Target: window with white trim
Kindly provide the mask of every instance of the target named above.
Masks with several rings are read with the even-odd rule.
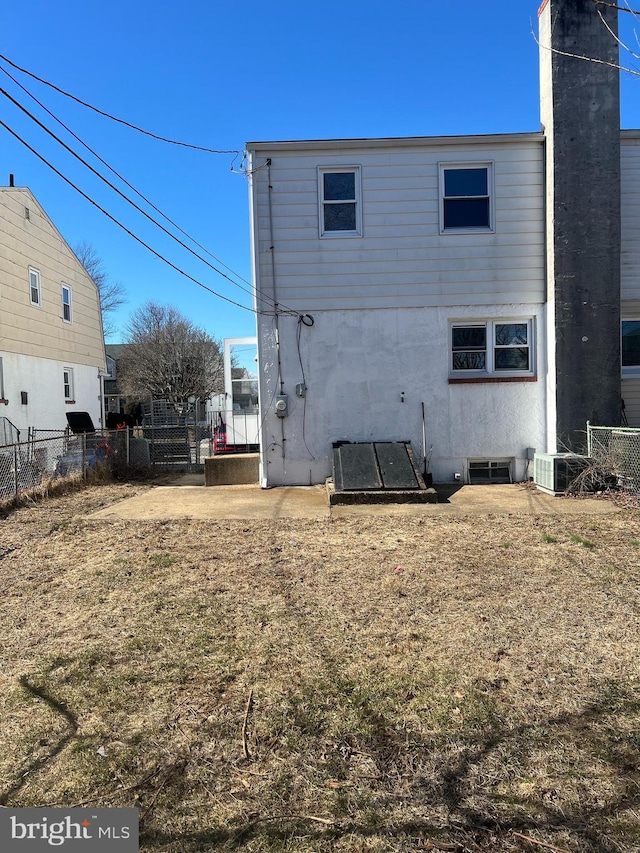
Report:
[[[525,319],[452,322],[450,336],[450,376],[455,377],[513,377],[534,375],[533,321],[530,317]]]
[[[361,200],[360,167],[356,166],[348,167],[319,167],[318,173],[319,189],[319,209],[320,237],[348,237],[361,236],[362,232],[361,223]]]
[[[467,164],[440,164],[440,233],[468,231],[493,231],[492,193],[493,173],[493,163],[471,163]]]
[[[640,319],[623,319],[621,322],[621,356],[622,378],[640,378]]]
[[[65,401],[72,402],[74,401],[74,392],[73,369],[66,367],[63,370],[63,375],[64,393]]]
[[[30,301],[31,305],[41,306],[41,283],[39,270],[29,267],[29,279]]]
[[[72,323],[72,298],[70,286],[63,284],[61,287],[62,313],[64,322]]]

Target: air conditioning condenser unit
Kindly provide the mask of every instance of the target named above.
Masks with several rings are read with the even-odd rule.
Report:
[[[586,468],[590,461],[588,456],[569,453],[546,454],[536,453],[534,457],[534,483],[541,490],[549,494],[556,495],[564,493],[577,476]]]

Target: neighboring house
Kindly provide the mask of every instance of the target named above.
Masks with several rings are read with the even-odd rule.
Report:
[[[64,429],[67,425],[66,414],[71,411],[87,411],[98,428],[101,424],[101,377],[105,368],[105,356],[98,289],[78,259],[28,188],[0,187],[0,416],[9,419],[21,432],[21,439],[25,439],[28,427],[40,429]]]
[[[248,143],[251,219],[259,356],[262,486],[321,483],[331,472],[332,442],[410,440],[418,458],[426,451],[435,482],[495,482],[523,479],[530,474],[532,453],[581,448],[587,422],[620,425],[624,397],[629,424],[640,426],[640,130],[620,132],[615,9],[607,6],[550,0],[540,10],[542,132],[478,136]],[[593,63],[566,54],[591,55]]]
[[[128,402],[128,398],[119,385],[118,368],[118,361],[121,361],[126,351],[126,344],[105,344],[107,372],[104,382],[104,405],[106,414],[114,413],[121,414],[125,414],[125,408]]]

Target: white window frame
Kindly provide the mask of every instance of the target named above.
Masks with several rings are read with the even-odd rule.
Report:
[[[69,367],[63,367],[63,385],[65,402],[75,402],[74,393],[74,380],[73,369]]]
[[[640,323],[640,316],[632,316],[630,317],[622,317],[620,325],[620,352],[621,372],[621,376],[623,379],[640,378],[640,365],[630,365],[626,366],[622,364],[622,326],[623,322],[636,322]]]
[[[319,233],[321,238],[353,238],[362,236],[362,204],[361,181],[361,167],[357,165],[341,166],[318,166],[318,193],[319,215]],[[348,200],[324,200],[324,175],[334,173],[353,173],[355,177],[354,186],[355,198]],[[356,226],[355,230],[325,230],[325,224],[324,209],[326,204],[355,204],[355,210]]]
[[[41,282],[41,276],[40,271],[30,266],[29,267],[29,296],[30,304],[38,307],[42,307]],[[35,288],[37,292],[37,301],[34,301],[33,296],[33,290],[32,275],[35,279]]]
[[[62,283],[61,288],[62,314],[62,318],[64,322],[71,324],[73,320],[72,297],[72,289],[70,285]],[[65,290],[68,294],[68,301],[65,301]],[[68,308],[68,317],[65,316],[65,308]]]
[[[474,319],[450,320],[449,325],[449,377],[453,379],[469,379],[476,378],[480,379],[521,378],[536,377],[535,318],[527,316],[525,317],[506,317]],[[505,347],[495,344],[495,327],[501,324],[527,324],[527,347],[529,351],[529,370],[509,370],[495,369],[495,350],[505,348],[516,348],[516,345]],[[485,352],[485,367],[477,369],[454,369],[453,360],[454,355],[453,342],[453,329],[463,327],[484,327],[486,347]]]
[[[483,233],[495,233],[494,172],[494,161],[481,161],[479,162],[442,162],[438,163],[439,171],[439,234],[444,235],[474,234]],[[473,170],[476,169],[487,169],[487,189],[489,204],[489,226],[479,226],[445,227],[445,203],[448,197],[445,196],[445,172],[449,170]],[[487,196],[470,196],[466,197],[456,196],[451,198],[484,198]]]

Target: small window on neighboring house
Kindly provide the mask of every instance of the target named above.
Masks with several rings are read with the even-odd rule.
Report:
[[[70,402],[74,402],[73,372],[73,369],[64,367],[63,371],[64,393],[65,401]]]
[[[622,374],[623,378],[631,378],[635,377],[640,378],[640,319],[630,319],[621,321],[621,354]]]
[[[29,274],[30,296],[30,304],[40,306],[41,304],[41,293],[40,272],[36,269],[29,267]]]
[[[108,355],[106,357],[106,370],[109,380],[116,380],[116,360],[112,356]]]
[[[62,299],[62,304],[63,320],[68,323],[72,322],[71,288],[67,285],[63,284],[61,289]]]
[[[441,196],[441,232],[471,230],[493,231],[491,203],[492,193],[492,164],[466,164],[464,165],[441,165],[440,170]]]
[[[319,169],[320,231],[320,236],[349,237],[361,235],[360,167],[338,167],[328,168],[323,167]]]
[[[459,323],[455,322],[451,324],[451,350],[450,373],[451,377],[516,377],[522,375],[532,376],[534,372],[533,355],[533,321],[529,319],[519,319],[512,321],[495,320]]]

